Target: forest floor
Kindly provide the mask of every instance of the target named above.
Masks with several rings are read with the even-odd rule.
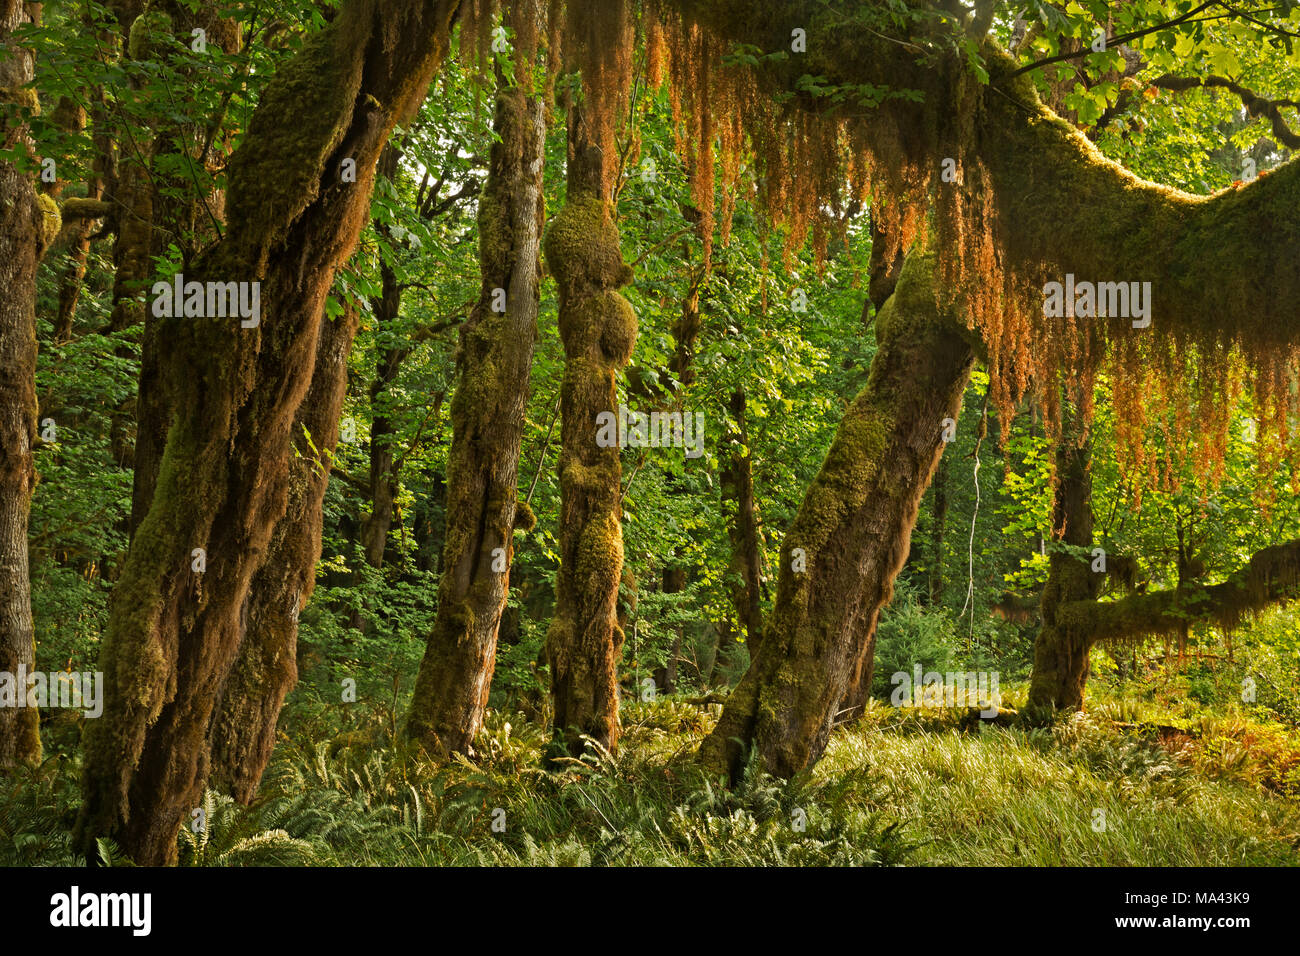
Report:
[[[1232,716],[1153,720],[1106,702],[1051,728],[963,727],[951,716],[873,706],[862,720],[838,730],[814,774],[788,783],[754,772],[729,791],[699,772],[689,758],[715,717],[702,707],[669,698],[624,706],[624,736],[618,756],[599,755],[549,772],[540,769],[545,730],[522,716],[492,713],[476,757],[436,768],[400,741],[392,711],[300,705],[292,712],[257,801],[248,809],[210,793],[202,809],[203,828],[181,832],[183,865],[817,865],[821,864],[1145,866],[1300,865],[1300,746],[1290,731]],[[74,863],[66,846],[78,801],[76,756],[59,753],[57,738],[43,766],[0,783],[0,865]],[[100,846],[106,862],[120,862],[113,846]]]

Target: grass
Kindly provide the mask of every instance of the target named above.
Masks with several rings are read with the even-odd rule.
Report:
[[[951,717],[874,706],[860,722],[839,731],[813,774],[785,783],[751,769],[737,788],[727,790],[695,768],[689,757],[714,718],[697,707],[669,699],[624,706],[625,737],[618,756],[595,752],[556,771],[540,770],[544,730],[520,717],[492,714],[475,758],[434,768],[394,735],[392,715],[385,711],[298,710],[278,748],[255,805],[245,808],[209,792],[199,810],[205,826],[180,834],[183,865],[1082,865],[1290,865],[1300,862],[1300,802],[1250,775],[1223,771],[1222,754],[1212,748],[1177,747],[1101,715],[1079,715],[1052,728],[961,730]],[[42,766],[0,781],[0,865],[72,864],[66,840],[78,803],[76,757],[55,755]],[[122,862],[114,847],[100,848],[107,862]]]
[[[1081,715],[1055,728],[1030,731],[993,727],[969,734],[927,727],[923,721],[867,720],[834,740],[817,772],[827,776],[863,770],[883,787],[881,810],[930,838],[908,862],[933,865],[1138,866],[1294,865],[1300,862],[1300,808],[1296,802],[1241,783],[1208,779],[1154,741],[1119,731],[1105,721]]]

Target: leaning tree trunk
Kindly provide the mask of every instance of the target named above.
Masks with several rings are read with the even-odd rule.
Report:
[[[878,348],[867,384],[846,412],[836,438],[783,543],[776,604],[765,625],[757,656],[726,704],[717,726],[701,745],[700,757],[711,769],[736,775],[751,746],[768,772],[788,777],[812,765],[825,747],[842,702],[859,685],[870,662],[877,617],[892,595],[892,582],[906,558],[920,500],[942,450],[943,418],[956,417],[975,357],[967,330],[938,302],[934,256],[913,252],[904,265],[896,289],[877,317]]]
[[[1034,663],[1026,711],[1039,714],[1081,709],[1088,672],[1089,653],[1093,642],[1092,636],[1066,627],[1060,619],[1061,606],[1070,602],[1095,600],[1102,576],[1092,570],[1092,557],[1081,557],[1079,552],[1060,549],[1051,552],[1047,582],[1042,597],[1042,625],[1035,642]],[[1065,423],[1056,450],[1056,484],[1053,509],[1053,540],[1069,548],[1090,552],[1093,544],[1093,515],[1091,501],[1091,442],[1081,431],[1076,413]]]
[[[243,804],[251,803],[272,753],[280,710],[287,695],[297,681],[297,643],[299,614],[312,595],[322,542],[323,503],[339,433],[339,419],[347,389],[348,358],[359,321],[359,310],[350,302],[336,321],[324,316],[310,388],[299,409],[294,428],[295,449],[290,462],[288,506],[271,539],[267,560],[254,577],[243,615],[247,628],[237,659],[228,676],[209,735],[212,758],[211,783]]]
[[[397,0],[348,0],[331,23],[310,38],[266,86],[245,138],[229,163],[228,228],[222,241],[194,262],[192,280],[260,282],[261,323],[248,329],[231,319],[168,320],[159,331],[174,408],[153,500],[137,530],[113,599],[100,663],[107,679],[104,715],[88,728],[85,742],[84,797],[74,844],[92,860],[97,837],[112,837],[137,864],[174,863],[178,828],[202,796],[209,770],[208,724],[243,637],[242,614],[253,577],[265,560],[274,528],[287,509],[290,443],[294,418],[310,383],[324,302],[336,273],[352,252],[368,212],[376,162],[393,126],[413,116],[446,49],[456,0],[431,0],[415,5]],[[206,549],[206,573],[192,571],[193,550]],[[356,182],[340,176],[344,159],[355,160]]]
[[[559,286],[559,330],[566,358],[562,387],[560,559],[554,616],[547,635],[546,652],[551,674],[554,731],[557,748],[579,755],[584,734],[611,751],[619,739],[617,665],[624,637],[617,620],[616,607],[623,560],[621,517],[621,466],[617,444],[602,448],[597,442],[599,414],[618,414],[616,375],[631,359],[637,328],[635,313],[617,289],[631,282],[632,272],[622,259],[619,234],[606,187],[605,157],[576,105],[570,108],[567,200],[548,230],[545,242],[546,261]]]
[[[513,533],[516,527],[532,528],[531,513],[517,498],[517,475],[539,310],[539,245],[544,209],[542,194],[545,128],[542,98],[505,85],[497,94],[494,126],[498,137],[491,149],[489,174],[479,201],[481,295],[460,333],[460,375],[452,402],[453,437],[448,466],[446,526],[437,616],[421,663],[408,723],[408,734],[438,759],[453,753],[467,753],[483,722],[494,668],[498,630],[508,596]]]
[[[35,308],[37,263],[58,230],[58,213],[51,199],[38,196],[31,176],[11,163],[0,160],[0,309],[0,672],[15,682],[15,695],[27,695],[26,682],[17,683],[19,669],[31,674],[36,667],[28,556],[28,515],[36,479],[32,450],[36,435],[37,405],[35,387],[37,345]],[[11,40],[14,31],[39,20],[39,5],[13,0],[0,1],[0,108],[23,106],[35,112],[40,104],[27,85],[34,75],[34,56]],[[37,707],[0,706],[0,768],[39,761],[41,753]],[[16,118],[0,128],[0,146],[30,151],[31,142],[27,126]]]

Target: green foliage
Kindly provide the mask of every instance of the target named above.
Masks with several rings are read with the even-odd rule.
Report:
[[[299,715],[278,750],[256,802],[247,809],[210,792],[203,802],[204,827],[179,834],[182,863],[199,866],[300,865],[1275,865],[1295,862],[1291,845],[1300,833],[1295,804],[1267,793],[1296,786],[1300,748],[1268,725],[1220,722],[1207,726],[1205,745],[1193,755],[1093,716],[1030,732],[992,728],[970,735],[879,707],[836,737],[815,773],[785,783],[749,765],[737,785],[726,789],[681,758],[713,723],[707,711],[674,700],[624,707],[625,741],[618,758],[596,751],[549,772],[538,769],[546,731],[518,715],[491,713],[475,757],[435,768],[394,733],[394,714],[382,708],[351,712],[332,705]],[[72,865],[66,838],[78,799],[75,761],[55,756],[42,765],[0,780],[0,864]],[[1105,810],[1106,830],[1093,830],[1094,809]],[[104,863],[121,863],[114,847],[104,845]]]
[[[906,590],[896,595],[893,602],[883,615],[877,628],[874,677],[872,691],[876,697],[887,699],[893,687],[891,676],[898,671],[912,676],[914,665],[920,664],[923,672],[937,671],[942,672],[957,670],[957,648],[949,612],[945,609],[928,610],[922,607],[913,593]]]

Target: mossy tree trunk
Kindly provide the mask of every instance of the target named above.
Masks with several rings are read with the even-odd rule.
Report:
[[[331,23],[311,36],[266,86],[245,137],[230,161],[226,236],[194,262],[192,278],[201,281],[260,281],[261,321],[254,329],[228,319],[168,320],[158,330],[173,414],[150,508],[137,529],[113,598],[100,662],[107,684],[104,713],[85,733],[84,801],[75,836],[77,849],[93,859],[96,837],[112,837],[137,864],[174,863],[178,828],[201,798],[209,774],[208,726],[243,637],[242,615],[253,577],[266,559],[274,530],[289,501],[289,454],[293,423],[312,376],[325,297],[367,219],[375,166],[393,126],[413,116],[447,47],[455,0],[411,4],[393,0],[348,0]],[[192,550],[206,549],[206,572],[192,571]],[[343,159],[355,160],[356,183],[342,180]]]
[[[607,162],[581,110],[576,104],[570,107],[566,202],[547,230],[545,256],[559,289],[559,330],[566,358],[561,393],[561,458],[560,568],[556,588],[556,606],[546,643],[553,702],[553,728],[557,749],[580,754],[583,733],[611,751],[616,746],[619,733],[616,666],[625,637],[615,614],[624,558],[621,523],[621,467],[618,447],[597,444],[599,414],[618,414],[616,375],[630,361],[638,323],[629,302],[616,291],[631,281],[632,270],[624,263],[608,189]]]
[[[491,147],[489,174],[479,200],[478,219],[482,284],[479,300],[461,330],[458,378],[452,402],[453,436],[448,465],[446,525],[437,615],[419,671],[408,722],[408,734],[438,759],[453,753],[468,753],[482,724],[494,669],[498,631],[509,593],[509,573],[515,528],[532,528],[531,510],[517,498],[518,469],[540,302],[540,239],[545,206],[542,195],[545,130],[543,100],[503,81],[496,98],[494,127],[498,137]]]
[[[930,537],[930,565],[928,572],[927,592],[929,604],[937,607],[942,603],[944,588],[945,539],[946,523],[949,504],[947,490],[947,464],[942,458],[938,465],[931,485],[933,497],[932,522]]]
[[[146,306],[149,281],[154,274],[154,263],[173,243],[180,247],[185,262],[192,262],[198,249],[216,240],[224,217],[224,194],[219,189],[198,189],[198,175],[186,169],[190,164],[211,169],[223,160],[224,136],[218,135],[224,117],[216,117],[211,131],[196,122],[175,122],[169,102],[148,103],[155,111],[154,137],[141,130],[132,131],[117,167],[117,180],[111,192],[116,197],[113,304],[108,328],[116,333],[135,326],[142,327],[139,384],[134,402],[129,401],[113,416],[111,442],[115,459],[134,473],[129,531],[133,535],[149,509],[156,486],[173,405],[167,391],[159,321]],[[131,85],[139,89],[151,83],[143,61],[166,61],[182,82],[193,79],[193,68],[176,54],[173,44],[190,47],[193,28],[203,28],[209,47],[233,56],[241,43],[239,22],[219,16],[217,3],[205,0],[194,10],[172,0],[153,0],[145,7],[127,0],[115,8],[124,28],[124,62]],[[129,350],[123,346],[119,357],[130,359]],[[205,143],[202,153],[191,144]]]
[[[19,669],[31,674],[36,668],[28,553],[28,522],[31,497],[36,481],[33,452],[37,429],[36,368],[36,269],[43,252],[58,230],[58,216],[52,201],[38,195],[31,175],[8,161],[0,161],[0,446],[0,670],[16,682]],[[0,107],[38,109],[36,97],[26,86],[34,76],[34,54],[13,40],[14,31],[40,21],[40,5],[13,0],[0,1]],[[36,707],[0,706],[0,769],[40,760],[39,714]],[[30,151],[32,146],[27,125],[13,114],[0,128],[0,147]],[[26,699],[26,682],[16,684],[16,693]]]
[[[144,129],[131,130],[127,148],[121,150],[115,178],[109,189],[115,235],[112,251],[113,280],[108,332],[115,333],[146,324],[146,288],[152,269],[155,191],[151,179],[156,139]],[[134,469],[136,445],[147,448],[154,432],[148,425],[139,429],[138,406],[150,404],[157,377],[155,353],[148,332],[142,335],[141,372],[137,398],[124,401],[111,415],[110,450],[119,467],[133,469],[132,509],[128,527],[132,535],[146,512],[156,476],[156,456],[161,454],[162,436],[157,436],[157,453],[142,455],[143,469]],[[139,104],[145,83],[140,61],[164,57],[170,32],[150,32],[141,14],[142,5],[127,1],[112,6],[120,25],[121,54],[117,65],[123,68],[130,97]],[[132,357],[124,344],[117,349],[120,360]]]
[[[1080,556],[1091,551],[1093,544],[1093,516],[1091,500],[1091,441],[1083,434],[1075,412],[1070,414],[1055,452],[1056,484],[1053,505],[1052,541],[1066,547],[1053,550],[1049,556],[1049,572],[1041,603],[1042,623],[1035,644],[1033,670],[1026,710],[1038,714],[1081,709],[1088,672],[1088,658],[1093,641],[1090,635],[1073,632],[1059,619],[1062,606],[1070,602],[1095,601],[1103,575],[1092,570],[1092,558]]]
[[[360,533],[362,550],[367,566],[378,569],[383,567],[399,486],[393,447],[396,438],[393,420],[386,405],[388,388],[395,380],[407,350],[400,348],[384,348],[379,356],[375,379],[371,382],[369,393],[372,415],[370,433],[369,466],[370,511],[362,519]],[[395,275],[389,266],[383,264],[381,279],[382,291],[375,317],[376,326],[392,325],[399,315],[401,295]]]
[[[906,558],[919,501],[942,450],[943,418],[956,417],[975,357],[967,330],[939,305],[933,256],[912,252],[905,263],[896,288],[876,320],[878,348],[867,384],[846,412],[834,442],[783,543],[776,603],[764,626],[762,641],[747,673],[728,699],[717,725],[701,746],[700,757],[709,768],[736,776],[751,745],[766,771],[788,777],[812,765],[822,753],[843,702],[860,685],[870,664],[877,617],[892,595],[892,581]]]
[[[730,397],[728,430],[724,438],[724,450],[720,478],[721,495],[726,511],[726,520],[731,549],[728,586],[739,627],[743,631],[750,656],[754,655],[761,639],[761,545],[754,496],[752,462],[746,418],[746,397],[743,389],[737,388]]]
[[[659,692],[670,695],[675,693],[677,688],[681,646],[684,635],[684,628],[680,624],[675,627],[675,631],[664,666],[654,669],[652,677]],[[675,562],[679,560],[675,551],[668,558],[660,579],[662,594],[680,594],[686,589],[686,570]],[[621,619],[620,624],[626,631],[626,622]]]
[[[78,304],[83,288],[91,241],[108,229],[95,230],[98,221],[111,222],[111,204],[103,201],[107,187],[116,177],[117,145],[110,128],[108,99],[102,86],[96,86],[86,92],[84,99],[70,96],[61,98],[56,117],[62,127],[80,135],[90,122],[93,159],[84,197],[77,197],[77,204],[95,207],[97,214],[90,213],[74,218],[65,214],[66,249],[60,257],[58,303],[52,339],[57,346],[72,340]],[[86,29],[95,31],[102,45],[99,59],[106,63],[113,57],[115,31],[101,27],[87,10],[83,15],[82,22]],[[58,180],[49,190],[49,194],[59,197],[65,184]],[[89,103],[89,111],[82,105],[83,101]]]
[[[356,303],[348,303],[337,319],[323,317],[310,388],[300,406],[293,428],[294,449],[289,464],[289,494],[286,512],[277,524],[268,549],[268,558],[254,576],[243,613],[247,628],[238,655],[226,681],[209,735],[212,758],[211,784],[245,804],[252,802],[274,746],[278,718],[286,696],[297,681],[298,616],[313,592],[322,543],[323,503],[339,433],[339,419],[348,384],[348,358],[360,319]]]

